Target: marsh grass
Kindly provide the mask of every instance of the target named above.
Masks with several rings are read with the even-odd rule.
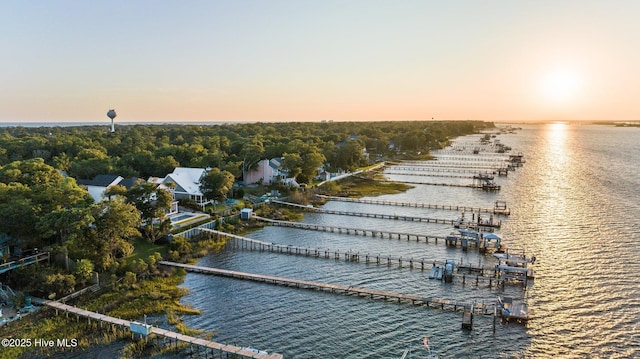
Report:
[[[59,339],[77,339],[77,347],[66,350],[77,351],[85,349],[97,344],[108,344],[124,338],[123,331],[111,330],[109,325],[99,329],[95,320],[90,323],[84,318],[77,320],[74,315],[68,318],[64,315],[54,316],[54,309],[44,309],[0,328],[0,338],[31,338],[32,342],[31,347],[3,347],[0,351],[0,358],[4,359],[15,358],[27,358],[35,356],[46,357],[51,355],[51,348],[36,348],[34,344],[35,338],[57,341]]]
[[[138,281],[135,285],[117,284],[114,289],[87,303],[86,309],[123,319],[132,320],[141,317],[145,315],[165,313],[168,308],[178,313],[189,314],[199,314],[198,310],[183,305],[179,303],[180,298],[188,293],[188,289],[178,286],[184,279],[186,272],[181,270],[176,270],[172,273],[167,273],[167,276],[155,276],[146,280]]]
[[[380,174],[375,172],[371,172],[364,175],[352,176],[346,178],[338,181],[337,185],[328,187],[329,191],[323,192],[324,189],[321,186],[320,190],[322,194],[355,198],[370,196],[378,196],[388,194],[402,193],[414,187],[406,184],[388,181]]]

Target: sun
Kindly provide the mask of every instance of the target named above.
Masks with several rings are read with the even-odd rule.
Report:
[[[548,101],[560,104],[564,104],[573,101],[578,96],[582,86],[581,78],[577,71],[569,68],[557,68],[548,72],[542,76],[540,85],[542,94]]]

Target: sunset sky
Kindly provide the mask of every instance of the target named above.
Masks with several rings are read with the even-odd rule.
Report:
[[[1,1],[0,6],[0,122],[107,122],[106,112],[114,107],[121,122],[372,120],[464,119],[498,121],[560,120],[640,120],[640,1],[427,1],[324,0],[310,1],[213,1]]]

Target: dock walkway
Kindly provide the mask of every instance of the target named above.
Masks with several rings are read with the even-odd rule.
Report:
[[[271,243],[209,229],[201,228],[200,230],[208,232],[231,239],[234,248],[250,250],[265,251],[284,254],[318,258],[341,260],[360,263],[403,267],[411,269],[429,270],[436,265],[443,267],[446,262],[437,260],[389,255],[362,253],[354,251],[342,251],[323,248],[317,248]],[[470,263],[457,262],[456,267],[457,273],[452,276],[461,280],[463,284],[473,284],[488,283],[490,287],[494,285],[504,284],[505,280],[499,276],[496,267],[477,265]],[[462,270],[467,272],[459,274]]]
[[[506,214],[506,203],[504,204],[505,208],[487,208],[458,205],[434,204],[414,202],[391,201],[374,199],[352,198],[335,196],[317,195],[316,197],[337,201],[356,203],[372,204],[390,206],[421,208],[444,210],[448,210],[460,212],[493,213],[491,214]]]
[[[418,269],[422,271],[429,270],[437,265],[443,267],[446,261],[433,260],[422,258],[405,257],[394,255],[389,255],[362,253],[350,250],[346,251],[334,250],[326,248],[319,248],[305,247],[282,244],[271,243],[240,236],[232,236],[230,241],[235,248],[246,250],[267,251],[273,253],[319,258],[341,260],[359,263],[383,265],[389,266],[396,265],[401,268]],[[458,272],[467,270],[468,273],[457,273],[452,276],[461,280],[462,284],[473,283],[476,285],[487,283],[492,286],[494,282],[498,285],[504,283],[504,279],[497,276],[497,272],[495,267],[479,266],[468,264],[458,263],[456,266]],[[212,230],[205,230],[221,235],[227,235],[226,233]]]
[[[482,184],[468,184],[446,183],[424,182],[413,181],[393,180],[391,181],[395,182],[409,184],[416,184],[423,185],[438,186],[459,187],[479,189],[487,189],[487,186],[486,186]],[[494,189],[499,189],[499,185],[497,188],[491,188]]]
[[[412,167],[427,168],[459,168],[473,170],[477,171],[480,170],[487,170],[496,169],[503,166],[499,164],[481,165],[474,164],[470,165],[458,162],[445,162],[433,161],[433,163],[429,163],[413,164],[408,165],[403,163],[402,166]]]
[[[460,173],[471,173],[476,174],[480,171],[476,170],[467,169],[445,168],[424,167],[408,166],[397,165],[392,167],[387,167],[391,170],[413,171],[430,172],[437,172]],[[492,170],[493,173],[497,172],[497,170]]]
[[[253,216],[254,219],[266,222],[271,225],[276,226],[308,230],[355,235],[370,237],[376,237],[402,240],[400,239],[405,239],[408,241],[414,240],[418,242],[424,241],[427,244],[431,240],[437,244],[438,241],[445,241],[447,237],[441,236],[400,232],[386,231],[371,229],[328,225],[278,220],[270,219],[257,216]]]
[[[266,222],[273,226],[287,227],[292,228],[342,234],[354,235],[374,238],[377,237],[389,239],[395,239],[400,240],[405,239],[408,241],[424,242],[428,244],[432,241],[436,244],[440,241],[450,246],[459,246],[465,250],[471,247],[482,248],[478,244],[468,239],[464,240],[461,236],[441,236],[409,233],[405,232],[395,232],[361,228],[337,226],[289,221],[275,220],[257,216],[253,216],[254,219]],[[208,229],[200,228],[196,229],[209,231]]]
[[[175,332],[155,327],[151,327],[151,333],[168,338],[194,345],[231,354],[239,355],[243,357],[259,359],[283,359],[282,355],[277,353],[267,354],[257,353],[253,351],[235,346],[223,344],[191,336],[185,335]],[[98,321],[126,328],[130,328],[132,323],[137,323],[131,321],[117,318],[75,307],[55,301],[37,298],[33,298],[33,303],[54,308],[56,311],[60,311],[84,317]]]
[[[490,163],[495,162],[501,162],[508,163],[509,161],[508,157],[504,156],[500,158],[496,156],[490,156],[492,157],[484,156],[480,156],[477,154],[471,154],[464,156],[465,155],[439,154],[437,153],[433,155],[439,161],[454,161],[477,162],[486,162]],[[411,162],[403,161],[406,163],[413,163]]]
[[[391,214],[374,213],[370,213],[347,211],[332,210],[303,205],[277,200],[271,200],[270,202],[272,203],[294,207],[312,211],[320,213],[340,215],[362,217],[386,219],[399,220],[405,221],[420,222],[433,223],[440,224],[455,225],[455,220],[431,218],[427,217],[411,216]]]
[[[407,173],[390,171],[386,171],[382,174],[389,175],[396,175],[411,176],[432,177],[445,178],[466,179],[472,179],[475,177],[472,175],[451,175],[440,173]]]
[[[496,303],[491,304],[472,302],[474,303],[438,298],[428,298],[415,295],[395,293],[383,291],[324,283],[271,276],[206,267],[165,261],[159,261],[158,264],[162,265],[182,268],[190,272],[214,275],[238,279],[272,284],[297,288],[314,290],[346,295],[356,295],[360,297],[389,301],[433,308],[439,308],[443,310],[458,311],[464,311],[465,307],[469,307],[473,306],[477,312],[486,315],[494,315]]]

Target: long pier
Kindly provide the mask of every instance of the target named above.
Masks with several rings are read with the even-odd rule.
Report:
[[[158,264],[162,265],[182,268],[190,272],[206,274],[283,286],[327,292],[346,295],[355,295],[361,297],[414,305],[453,311],[464,311],[465,307],[471,308],[473,306],[477,313],[485,315],[495,315],[495,304],[488,304],[481,302],[465,302],[447,299],[422,297],[417,295],[403,294],[376,290],[316,282],[271,276],[206,267],[165,261],[159,261]]]
[[[299,229],[319,231],[335,233],[376,237],[402,240],[400,239],[405,239],[408,241],[415,240],[417,243],[423,241],[428,244],[431,239],[437,244],[439,240],[444,241],[447,237],[433,235],[417,234],[402,232],[397,232],[351,227],[329,225],[308,223],[287,221],[279,220],[275,220],[257,216],[253,216],[254,219],[266,222],[269,224],[274,226],[287,227]]]
[[[433,155],[438,159],[438,161],[442,160],[451,161],[457,161],[480,162],[504,162],[505,164],[509,162],[509,160],[507,157],[497,158],[493,155],[490,159],[486,156],[480,156],[477,154],[473,154],[465,156],[457,156],[449,154],[437,154]]]
[[[278,200],[272,200],[269,202],[288,206],[295,207],[320,213],[342,215],[350,216],[374,218],[398,220],[417,222],[421,222],[452,225],[455,225],[456,221],[455,220],[441,219],[425,217],[390,214],[374,213],[370,213],[347,211],[332,210],[307,206]]]
[[[432,239],[437,245],[438,241],[443,241],[450,246],[459,246],[466,251],[471,246],[475,246],[479,251],[482,247],[468,239],[466,240],[459,236],[440,236],[399,232],[395,232],[351,227],[337,226],[317,224],[276,220],[261,217],[257,216],[253,216],[254,219],[266,222],[273,226],[287,227],[292,228],[327,232],[362,236],[367,237],[376,237],[401,240],[405,239],[408,241],[414,240],[418,243],[422,241],[428,244]],[[201,228],[195,228],[191,230],[202,230],[217,233],[217,231]],[[226,234],[223,231],[218,234]]]
[[[356,203],[371,204],[390,206],[422,208],[444,210],[448,210],[460,212],[469,212],[497,214],[505,214],[506,208],[496,209],[458,205],[434,204],[415,202],[391,201],[374,199],[352,198],[335,196],[317,195],[317,197],[336,201]]]
[[[465,169],[445,168],[423,167],[409,166],[405,166],[397,165],[392,167],[388,167],[389,169],[400,170],[412,171],[431,172],[438,172],[459,173],[470,173],[477,174],[478,170]],[[496,171],[493,171],[494,173],[498,170],[494,170]]]
[[[208,349],[249,358],[262,359],[283,359],[282,355],[277,353],[267,354],[257,353],[252,350],[235,346],[223,344],[167,330],[156,327],[150,326],[150,333],[194,345],[200,346]],[[87,317],[89,321],[94,320],[102,323],[106,323],[129,329],[132,324],[144,325],[143,324],[109,316],[54,301],[43,299],[33,298],[34,303],[47,306],[55,309],[57,315],[60,310],[68,315],[70,313],[79,317]]]
[[[467,165],[463,163],[457,162],[440,162],[439,164],[437,160],[432,163],[414,164],[410,164],[409,167],[416,167],[439,168],[461,168],[477,170],[488,169],[496,169],[502,167],[497,164],[483,166],[477,165]],[[402,164],[405,165],[407,164]]]
[[[432,177],[446,178],[467,179],[473,179],[474,177],[475,176],[469,175],[450,175],[438,173],[431,174],[419,173],[408,173],[389,171],[385,171],[384,174],[395,175],[413,176]]]
[[[396,265],[400,268],[418,269],[422,271],[429,270],[437,265],[442,267],[445,265],[445,261],[431,260],[420,258],[408,258],[399,256],[363,253],[352,251],[343,251],[319,248],[304,247],[281,244],[270,243],[245,237],[234,236],[231,242],[235,248],[246,250],[265,251],[282,254],[328,259],[343,260],[347,262],[351,262],[391,266]],[[469,264],[458,263],[456,266],[458,272],[466,270],[469,273],[454,273],[453,277],[461,280],[462,284],[473,283],[478,286],[481,283],[488,283],[490,288],[495,281],[496,285],[504,284],[504,279],[497,276],[498,273],[495,267],[476,266]],[[224,236],[225,232],[216,232]]]
[[[434,186],[460,187],[469,188],[479,189],[483,189],[498,190],[499,186],[493,188],[489,188],[481,184],[466,184],[446,183],[424,182],[413,181],[391,180],[394,182],[409,184],[414,184]]]

